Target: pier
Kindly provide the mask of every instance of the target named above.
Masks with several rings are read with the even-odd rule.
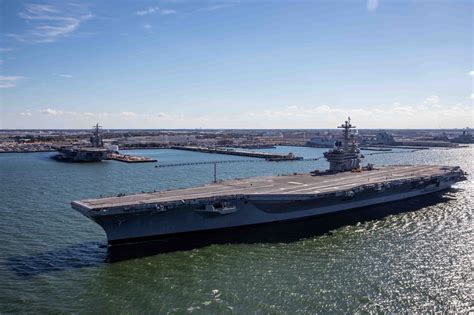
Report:
[[[107,160],[113,160],[128,163],[142,163],[153,162],[157,162],[157,160],[155,159],[150,158],[146,157],[136,156],[129,155],[116,153],[112,153],[108,155]]]
[[[204,147],[188,146],[172,146],[171,148],[173,149],[190,151],[206,153],[223,154],[239,156],[251,157],[256,158],[262,158],[269,161],[287,161],[302,160],[302,157],[298,157],[290,153],[286,155],[262,152],[256,152],[240,150],[229,149],[217,148]]]

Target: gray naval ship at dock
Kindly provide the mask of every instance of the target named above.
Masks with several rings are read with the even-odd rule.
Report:
[[[434,193],[450,188],[455,183],[466,179],[465,174],[459,167],[430,165],[403,165],[375,167],[371,165],[361,168],[361,157],[351,123],[349,119],[339,127],[343,132],[341,141],[336,141],[334,148],[323,154],[330,164],[329,171],[281,176],[259,177],[217,182],[200,187],[104,198],[73,201],[72,207],[101,226],[106,232],[109,244],[127,243],[207,231],[212,231],[295,220],[304,220],[324,215],[339,214],[353,209],[376,205]]]
[[[77,162],[98,162],[103,160],[107,158],[108,151],[104,146],[102,138],[100,134],[100,127],[98,123],[94,128],[93,133],[90,139],[90,145],[84,146],[85,145],[77,146],[64,146],[55,148],[59,154],[53,157],[53,158],[60,161]]]

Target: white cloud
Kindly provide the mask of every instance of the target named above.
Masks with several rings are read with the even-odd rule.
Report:
[[[474,94],[473,92],[470,96],[471,99],[474,99]]]
[[[277,109],[248,112],[239,115],[243,120],[254,123],[253,128],[261,127],[266,128],[308,128],[330,128],[337,125],[348,116],[352,117],[359,128],[437,128],[441,125],[445,128],[451,127],[453,128],[473,124],[474,107],[470,105],[458,104],[450,105],[442,103],[438,96],[429,96],[420,105],[394,103],[390,105],[385,105],[374,108],[335,107],[326,105],[316,106],[291,106],[281,109]]]
[[[471,70],[469,73],[470,76],[474,76],[474,70]]]
[[[435,95],[431,95],[433,96],[430,96],[426,98],[425,99],[424,103],[435,104],[436,102],[436,104],[440,102],[440,100],[439,96]]]
[[[72,128],[76,127],[81,128],[89,125],[98,121],[111,128],[120,128],[124,126],[130,126],[134,128],[142,128],[154,126],[161,126],[163,122],[174,123],[179,123],[184,125],[195,124],[195,121],[204,121],[206,118],[198,117],[186,117],[182,115],[176,115],[162,112],[154,113],[138,113],[129,111],[115,112],[90,112],[70,111],[52,108],[45,108],[32,112],[29,110],[22,112],[16,114],[20,116],[32,116],[36,119],[40,120],[44,123],[47,122],[53,124],[46,128],[54,128],[60,118],[61,122],[61,126],[67,124]],[[50,119],[54,117],[54,121]],[[31,128],[32,126],[27,126]]]
[[[379,2],[378,4],[378,0],[367,0],[367,9],[370,11],[374,11],[377,9]]]
[[[19,76],[1,76],[0,74],[0,88],[10,88],[15,87],[18,81],[24,78],[25,77]]]
[[[73,78],[73,75],[67,74],[59,74],[60,77],[67,78],[68,79]]]
[[[0,52],[10,52],[14,50],[13,48],[7,47],[2,47],[1,49],[0,47]]]
[[[162,11],[161,9],[161,14],[163,15],[176,14],[177,12],[176,10],[170,9],[163,9]]]
[[[152,7],[149,7],[145,9],[141,10],[135,12],[135,15],[137,15],[141,16],[151,14],[156,12],[160,10],[160,7],[156,6]]]
[[[205,7],[197,11],[213,11],[222,9],[238,5],[241,2],[239,1],[228,1],[220,3]]]
[[[45,115],[56,116],[62,115],[65,113],[62,111],[49,108],[45,108],[47,109],[43,109],[39,110],[40,113]]]
[[[134,112],[129,111],[115,112],[84,112],[72,111],[60,110],[51,108],[39,109],[38,111],[40,114],[54,116],[66,116],[78,118],[86,118],[90,117],[96,119],[126,119],[137,118],[141,119],[152,118],[172,118],[172,117],[176,118],[178,116],[175,116],[161,112],[156,114],[141,114]]]
[[[290,105],[279,108],[272,106],[261,110],[234,112],[230,114],[210,113],[200,116],[182,113],[122,111],[110,112],[71,111],[52,107],[29,112],[17,113],[18,120],[5,121],[10,124],[9,128],[56,128],[66,126],[70,128],[86,128],[98,121],[107,128],[244,128],[334,128],[350,116],[358,128],[458,128],[474,125],[474,105],[469,102],[465,104],[446,104],[438,96],[430,96],[417,103],[405,104],[395,102],[391,104],[382,104],[376,107],[366,107],[319,105],[310,106],[300,105]],[[21,126],[21,119],[27,119],[23,116],[32,116],[33,120],[25,121]],[[230,106],[228,103],[221,106]],[[36,124],[31,126],[32,121]]]
[[[122,112],[121,111],[120,116],[125,117],[137,117],[138,115],[134,112],[128,112],[124,111],[126,112]]]
[[[177,116],[169,114],[163,112],[159,112],[157,115],[157,117],[165,119],[169,119],[169,120],[177,118]]]
[[[54,42],[60,38],[69,36],[79,28],[82,23],[93,17],[85,7],[80,5],[68,4],[58,6],[39,4],[24,4],[24,10],[18,14],[30,27],[28,30],[22,33],[11,33],[6,35],[23,42],[34,43],[39,43]]]
[[[158,13],[162,15],[176,14],[176,10],[170,9],[162,9],[158,6],[151,6],[153,7],[144,8],[146,9],[136,11],[135,14],[136,15],[141,16],[150,15],[148,14]]]
[[[144,29],[149,30],[153,27],[149,24],[147,23],[146,22],[143,26]]]
[[[429,108],[429,107],[440,108],[442,107],[440,103],[440,99],[437,95],[433,95],[428,97],[424,100],[423,105]]]

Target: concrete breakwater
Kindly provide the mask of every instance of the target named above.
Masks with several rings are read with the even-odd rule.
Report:
[[[263,152],[256,152],[240,150],[229,149],[215,148],[207,147],[185,146],[172,146],[172,149],[192,151],[199,152],[207,153],[222,154],[242,156],[258,158],[263,158],[270,161],[282,161],[301,160],[304,158],[293,155],[295,154],[290,153],[286,155]]]

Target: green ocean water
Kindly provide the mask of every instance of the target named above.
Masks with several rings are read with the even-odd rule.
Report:
[[[474,194],[473,175],[444,194],[447,199],[443,202],[417,208],[411,211],[339,227],[321,235],[317,233],[293,241],[216,244],[113,262],[109,260],[105,234],[100,227],[70,208],[70,201],[84,198],[154,190],[188,187],[209,183],[213,178],[213,165],[200,165],[171,168],[154,168],[155,164],[128,164],[112,161],[88,164],[61,163],[50,159],[51,153],[0,154],[0,313],[115,313],[132,314],[183,313],[288,314],[452,311],[462,313],[473,309],[472,255],[474,248],[472,213]],[[474,173],[473,159],[474,147],[453,150],[405,151],[387,154],[366,155],[365,162],[380,164],[430,164],[459,165],[470,174]],[[315,168],[326,169],[326,161],[313,162],[255,162],[218,165],[218,177],[222,179],[309,171]],[[237,157],[170,150],[143,150],[128,153],[153,157],[164,163],[242,159]],[[324,149],[289,147],[280,147],[271,151],[286,153],[290,151],[307,158],[322,156]]]

